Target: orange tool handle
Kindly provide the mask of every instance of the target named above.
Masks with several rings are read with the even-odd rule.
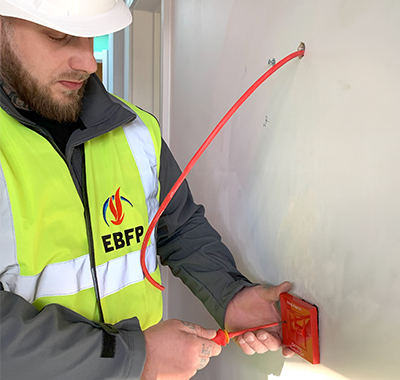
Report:
[[[244,334],[246,332],[259,330],[274,327],[286,322],[287,321],[279,321],[281,322],[277,322],[261,326],[246,329],[234,332],[229,332],[229,333],[225,330],[219,329],[217,332],[216,336],[212,339],[211,340],[218,344],[222,346],[226,346],[229,342],[231,338]]]

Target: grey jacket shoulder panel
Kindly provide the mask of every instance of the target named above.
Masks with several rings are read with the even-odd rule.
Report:
[[[52,304],[39,311],[28,302],[19,296],[0,289],[0,302],[1,338],[0,343],[1,365],[0,375],[2,379],[17,380],[27,379],[34,380],[44,379],[61,380],[74,379],[78,380],[127,379],[139,379],[145,359],[145,348],[144,338],[137,319],[122,321],[115,325],[119,332],[116,336],[116,353],[114,358],[100,358],[100,351],[102,346],[103,330],[99,325],[60,305]]]

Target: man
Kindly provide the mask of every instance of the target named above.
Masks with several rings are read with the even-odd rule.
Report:
[[[151,115],[107,93],[95,74],[96,64],[93,54],[93,37],[122,29],[131,22],[131,15],[122,0],[81,1],[77,0],[0,0],[0,193],[1,377],[7,379],[188,379],[222,351],[212,340],[216,331],[177,320],[162,321],[162,302],[160,293],[143,276],[139,261],[139,252],[145,231],[157,208],[179,176],[180,171],[170,151],[161,138],[157,122]],[[152,275],[159,280],[156,254],[200,299],[220,325],[231,331],[280,320],[275,305],[280,293],[290,290],[289,282],[270,288],[254,285],[239,273],[230,253],[205,218],[203,208],[193,202],[187,183],[184,183],[165,211],[147,247],[146,265]],[[262,330],[237,338],[238,345],[248,354],[277,350],[282,345],[278,330],[267,332]],[[284,346],[283,355],[290,356],[294,354]]]

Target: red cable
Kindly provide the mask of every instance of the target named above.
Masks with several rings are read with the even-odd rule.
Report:
[[[227,122],[238,109],[262,83],[275,72],[285,64],[294,58],[304,56],[305,50],[300,50],[290,54],[274,65],[257,80],[239,99],[222,119],[210,134],[192,158],[162,203],[155,215],[147,231],[141,248],[140,259],[142,270],[145,276],[152,285],[161,290],[166,288],[154,280],[148,272],[145,261],[146,248],[152,232],[157,222],[178,189],[188,174],[205,150]]]

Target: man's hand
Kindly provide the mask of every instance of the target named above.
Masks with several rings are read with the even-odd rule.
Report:
[[[235,295],[228,305],[225,317],[225,329],[230,332],[238,331],[244,329],[281,321],[281,317],[276,307],[276,303],[279,299],[280,292],[281,293],[290,291],[291,285],[288,281],[277,286],[268,288],[260,285],[243,289]],[[291,357],[295,354],[288,348],[282,346],[282,340],[281,326],[269,329],[249,332],[234,338],[235,342],[239,345],[246,354],[251,355],[255,353],[266,353],[268,350],[275,351],[282,347],[282,353],[286,357]]]
[[[144,331],[144,335],[146,344],[146,359],[142,375],[140,380],[187,380],[194,376],[198,370],[202,369],[208,364],[210,357],[219,355],[221,351],[221,347],[210,340],[214,338],[216,334],[215,330],[207,330],[197,325],[177,320],[167,320],[149,328]]]

